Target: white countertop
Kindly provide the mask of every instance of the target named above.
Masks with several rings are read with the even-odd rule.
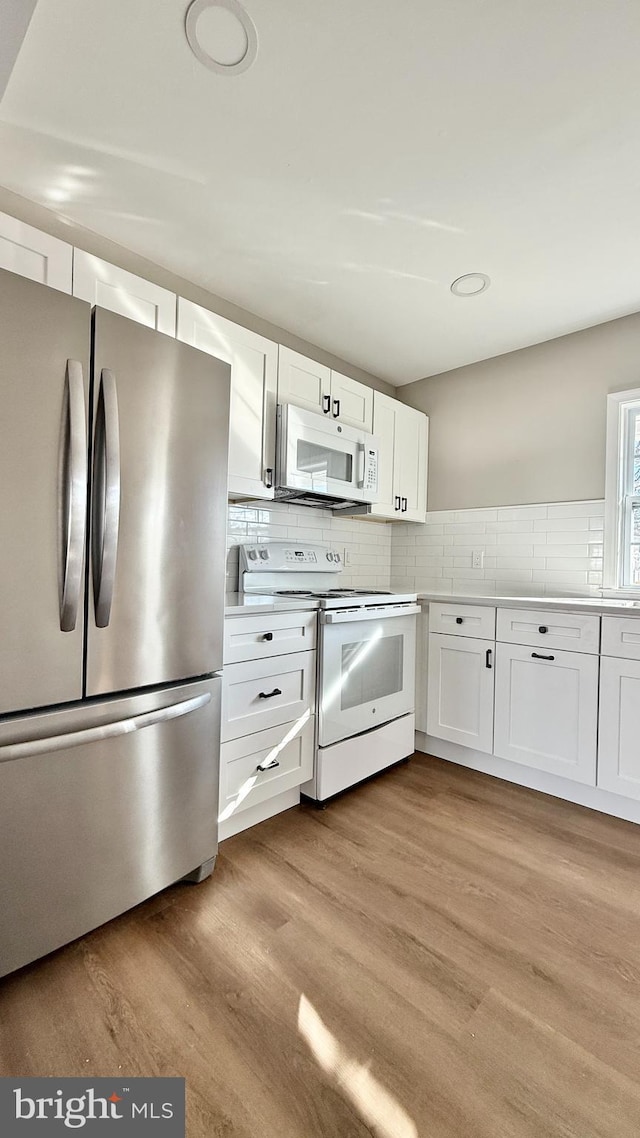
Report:
[[[418,601],[493,606],[542,610],[554,609],[579,612],[591,612],[597,614],[632,616],[640,616],[640,601],[617,599],[586,597],[537,597],[497,596],[439,593],[418,593]]]
[[[225,616],[237,616],[253,612],[266,613],[281,611],[308,611],[317,609],[317,601],[309,598],[280,598],[276,599],[268,595],[253,595],[240,592],[225,594]]]

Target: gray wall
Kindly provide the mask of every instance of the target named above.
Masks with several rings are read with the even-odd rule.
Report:
[[[606,395],[610,392],[640,387],[640,313],[398,388],[397,397],[430,415],[428,509],[432,510],[526,504],[603,498],[604,490]]]
[[[59,215],[0,186],[0,210],[69,243],[155,283],[268,338],[314,358],[325,365],[392,396],[396,394],[394,387],[388,383],[277,326],[174,274],[170,271],[89,230],[68,221]]]

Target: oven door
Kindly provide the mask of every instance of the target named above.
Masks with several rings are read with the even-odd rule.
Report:
[[[415,700],[415,657],[417,604],[380,606],[358,610],[341,610],[321,613],[319,728],[319,746],[323,747],[374,728],[414,710]]]
[[[360,430],[288,404],[278,407],[278,436],[279,442],[277,479],[279,487],[291,490],[304,491],[360,502],[373,502],[377,496],[377,443],[373,437]]]

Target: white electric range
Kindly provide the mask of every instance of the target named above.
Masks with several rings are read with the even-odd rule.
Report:
[[[400,594],[376,588],[349,589],[334,584],[343,568],[342,554],[327,545],[275,541],[240,546],[240,589],[246,594],[268,595],[275,600],[296,598],[313,600],[319,611],[318,664],[318,715],[316,758],[313,778],[301,788],[303,794],[320,802],[414,753],[415,657],[417,603],[415,593]]]

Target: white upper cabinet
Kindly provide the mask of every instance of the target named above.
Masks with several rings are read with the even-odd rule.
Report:
[[[378,500],[372,507],[372,516],[404,521],[425,521],[426,511],[428,443],[428,418],[421,412],[375,390],[374,399],[373,434],[378,438],[380,447],[379,462]]]
[[[373,389],[325,366],[286,347],[280,345],[278,372],[278,403],[290,403],[308,410],[322,413],[332,417],[343,423],[371,432],[373,420]]]
[[[245,328],[237,325],[183,298],[178,299],[178,339],[231,364],[231,391],[228,489],[230,496],[270,499],[274,496],[276,406],[278,348],[276,344]]]
[[[172,336],[176,336],[176,298],[175,294],[155,284],[79,249],[75,249],[73,263],[73,295],[85,300],[92,304],[122,315],[156,330]]]
[[[70,294],[72,290],[73,249],[71,245],[20,221],[4,213],[0,213],[0,267],[22,276]]]
[[[359,428],[368,432],[372,432],[373,422],[373,389],[338,372],[331,371],[331,414],[341,422]]]

